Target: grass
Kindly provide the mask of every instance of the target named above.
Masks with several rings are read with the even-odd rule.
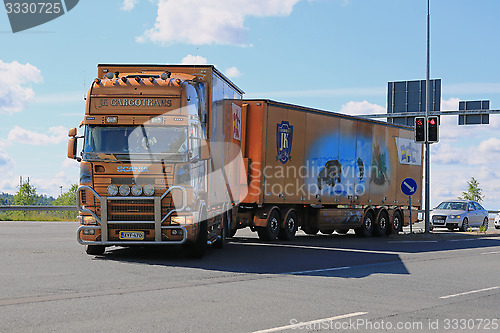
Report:
[[[77,221],[78,212],[68,211],[53,211],[55,212],[47,211],[39,211],[21,212],[18,211],[14,212],[4,212],[0,213],[0,221]]]

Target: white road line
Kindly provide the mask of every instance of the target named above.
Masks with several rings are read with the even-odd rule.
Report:
[[[470,238],[468,239],[456,239],[448,240],[451,242],[469,241],[481,240],[484,238]]]
[[[292,329],[296,329],[300,327],[303,327],[307,325],[311,325],[318,324],[329,321],[333,321],[343,319],[364,315],[368,313],[369,312],[357,312],[355,313],[347,314],[328,318],[322,319],[306,322],[301,322],[296,324],[278,327],[273,328],[264,330],[255,331],[252,333],[266,333],[277,332]]]
[[[338,267],[322,269],[311,270],[299,271],[293,272],[289,272],[281,273],[284,275],[304,274],[311,273],[321,272],[330,271],[335,271],[349,269],[353,267],[348,266],[344,266],[342,267]]]
[[[460,296],[467,295],[480,292],[493,290],[498,289],[500,289],[500,286],[496,286],[494,287],[486,288],[482,289],[465,292],[451,295],[443,296],[440,297],[440,299],[446,299]]]
[[[482,255],[491,254],[496,254],[500,253],[500,251],[493,251],[489,252],[485,252],[481,253]]]
[[[316,250],[339,251],[358,252],[362,253],[383,254],[400,254],[403,252],[389,251],[366,250],[359,249],[343,248],[318,247],[316,246],[304,246],[300,245],[282,244],[277,244],[255,243],[239,243],[231,242],[234,244],[243,245],[258,246],[281,247],[291,248],[308,249]]]
[[[439,242],[436,240],[429,240],[427,241],[388,241],[388,243],[395,243],[393,244],[402,243],[435,243]]]

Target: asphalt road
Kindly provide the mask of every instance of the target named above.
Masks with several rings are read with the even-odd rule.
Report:
[[[308,236],[300,233],[294,242],[262,243],[250,230],[240,230],[224,250],[210,249],[205,258],[198,260],[189,259],[178,248],[111,248],[102,256],[89,256],[76,241],[76,223],[0,222],[0,332],[277,332],[288,331],[301,332],[325,330],[352,332],[395,331],[500,331],[500,235],[490,230],[489,234],[444,232],[433,235],[403,235],[384,238],[358,239],[354,235]]]

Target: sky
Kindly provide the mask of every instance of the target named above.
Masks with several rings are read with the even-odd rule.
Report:
[[[78,181],[79,165],[66,157],[69,128],[78,127],[83,118],[85,103],[83,99],[96,74],[98,63],[213,64],[245,92],[245,98],[262,98],[354,115],[386,112],[388,81],[426,79],[426,42],[427,0],[94,0],[81,0],[75,8],[55,20],[22,32],[12,33],[5,8],[0,6],[0,192],[15,193],[21,176],[35,186],[39,194],[56,196]],[[442,79],[441,110],[457,110],[460,100],[490,100],[490,109],[500,109],[499,20],[500,0],[431,0],[431,79]],[[498,165],[500,157],[500,115],[490,115],[490,125],[458,126],[457,116],[442,116],[440,142],[431,146],[431,204],[435,207],[441,200],[454,199],[467,189],[467,181],[475,177],[485,193],[484,206],[491,210],[500,210],[500,171]]]

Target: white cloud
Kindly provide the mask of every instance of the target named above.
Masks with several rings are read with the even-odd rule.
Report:
[[[0,114],[11,114],[23,110],[27,102],[31,100],[35,95],[30,86],[31,83],[38,83],[42,81],[42,78],[40,70],[34,66],[28,63],[24,65],[16,61],[10,63],[6,63],[0,60]]]
[[[5,171],[11,171],[15,164],[14,161],[7,153],[0,149],[0,173],[1,171],[3,175]]]
[[[123,0],[122,6],[121,9],[127,11],[128,11],[132,10],[135,6],[137,4],[138,0]]]
[[[181,64],[194,65],[202,65],[207,64],[207,59],[201,56],[195,56],[190,54],[186,56],[181,60]]]
[[[16,125],[9,133],[7,139],[10,144],[18,143],[30,145],[43,145],[58,144],[66,140],[67,140],[68,129],[62,126],[52,127],[48,129],[48,134],[40,133],[22,128]]]
[[[346,104],[342,105],[342,107],[339,113],[351,115],[357,115],[378,114],[382,114],[386,113],[386,108],[376,104],[372,104],[366,101],[361,102],[357,102],[351,101]]]
[[[247,29],[244,25],[246,17],[260,17],[287,16],[292,12],[294,5],[301,0],[220,0],[216,1],[196,0],[159,0],[157,17],[154,28],[146,31],[137,41],[149,40],[155,43],[163,44],[176,43],[183,43],[199,45],[208,44],[222,44],[243,45],[247,44],[246,35]]]
[[[236,78],[241,76],[241,74],[237,67],[231,67],[227,69],[226,68],[225,74],[227,77],[232,78]]]

